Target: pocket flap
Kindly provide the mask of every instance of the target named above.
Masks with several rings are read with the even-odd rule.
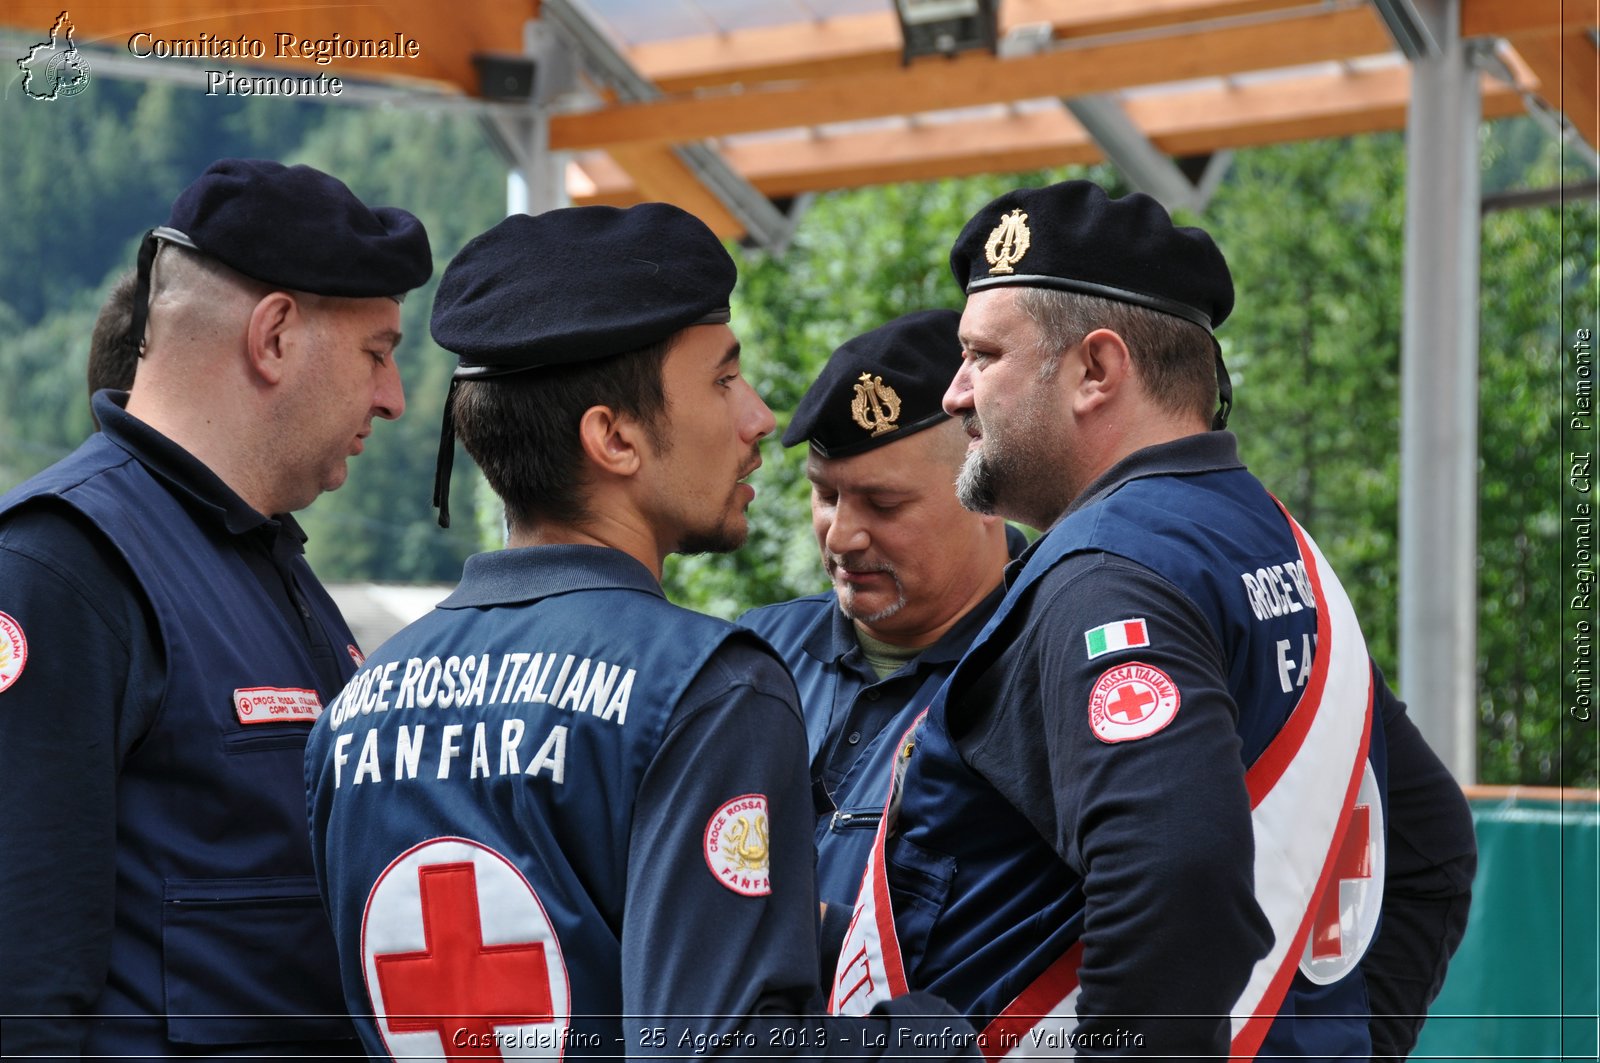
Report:
[[[210,1045],[354,1038],[355,1032],[346,1014],[332,934],[313,878],[306,876],[239,879],[170,879],[166,881],[163,911],[163,971],[169,1039],[179,1043]]]

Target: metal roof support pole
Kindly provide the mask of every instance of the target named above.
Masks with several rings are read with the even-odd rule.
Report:
[[[1476,594],[1478,414],[1479,214],[1480,189],[1478,136],[1482,108],[1477,75],[1459,31],[1459,0],[1446,0],[1436,48],[1412,59],[1413,88],[1407,126],[1407,188],[1401,376],[1400,593],[1400,684],[1411,713],[1429,743],[1463,784],[1476,781]]]
[[[565,180],[567,153],[550,151],[548,131],[552,103],[575,89],[576,75],[571,42],[554,27],[534,19],[524,24],[524,53],[530,65],[531,83],[526,85],[527,97],[490,104],[484,124],[487,135],[508,166],[506,214],[535,214],[570,205]]]
[[[1232,152],[1216,152],[1207,163],[1200,179],[1192,181],[1173,159],[1163,153],[1133,121],[1113,95],[1091,95],[1063,99],[1063,104],[1100,147],[1109,161],[1118,169],[1133,187],[1154,197],[1171,211],[1185,209],[1200,213],[1204,211],[1231,162]]]
[[[548,108],[530,103],[526,113],[513,118],[497,117],[495,122],[516,160],[507,171],[506,215],[521,213],[533,215],[570,205],[565,184],[565,153],[551,152],[548,147]]]

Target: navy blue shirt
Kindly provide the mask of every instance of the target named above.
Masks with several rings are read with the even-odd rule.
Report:
[[[998,583],[992,592],[957,620],[943,636],[890,675],[879,679],[862,651],[854,622],[839,608],[836,594],[830,591],[750,610],[738,619],[768,641],[793,672],[805,721],[812,793],[817,812],[818,893],[831,912],[846,917],[854,901],[887,793],[888,750],[927,704],[1001,601],[1005,589]],[[1007,546],[1013,559],[1027,548],[1027,540],[1019,530],[1006,526]]]
[[[1215,866],[1206,854],[1219,846],[1247,851],[1250,831],[1231,777],[1203,787],[1193,764],[1237,762],[1238,745],[1227,713],[1203,713],[1201,704],[1226,704],[1224,655],[1209,626],[1184,593],[1142,565],[1107,553],[1083,552],[1063,559],[1034,586],[1024,628],[950,708],[949,719],[961,756],[1015,807],[1066,862],[1078,868],[1093,864],[1103,884],[1093,916],[1097,934],[1084,953],[1080,1012],[1114,1028],[1120,1015],[1173,1016],[1216,1011],[1209,987],[1222,977],[1241,984],[1250,956],[1237,944],[1260,936],[1251,910],[1213,903],[1250,887],[1195,882],[1179,895],[1159,891],[1174,869]],[[1375,1055],[1406,1054],[1465,929],[1476,856],[1470,813],[1458,784],[1427,745],[1379,674],[1375,698],[1388,743],[1389,838],[1382,925],[1360,966],[1372,1002],[1371,1034]],[[1121,617],[1149,617],[1166,635],[1146,653],[1182,691],[1184,709],[1171,729],[1190,728],[1187,741],[1137,742],[1135,752],[1087,739],[1082,709],[1105,663],[1082,653],[1085,630]],[[1241,469],[1232,435],[1220,432],[1197,435],[1137,452],[1105,472],[1074,501],[1071,512],[1103,499],[1134,478]],[[1171,1020],[1152,1035],[1152,1043],[1205,1045],[1221,1031]],[[1128,807],[1160,807],[1173,779],[1185,780],[1181,802],[1160,818],[1135,820],[1122,813]],[[1008,569],[1008,581],[1021,570],[1020,561]]]
[[[4,1015],[5,1051],[71,1054],[80,1051],[85,1026],[69,1017],[90,1013],[106,987],[118,910],[118,783],[125,762],[151,733],[169,686],[169,665],[154,607],[124,556],[91,520],[68,504],[48,496],[32,499],[0,518],[0,608],[26,633],[27,657],[22,673],[0,696],[0,900],[0,950],[6,975],[0,981],[0,1013]],[[302,639],[316,674],[305,683],[336,691],[351,668],[350,650],[313,617],[302,554],[305,537],[291,517],[259,515],[198,460],[121,408],[126,396],[102,391],[93,404],[106,438],[134,457],[200,527],[233,544],[269,604]],[[258,595],[239,602],[241,609],[261,608]]]
[[[481,1047],[487,1037],[560,1038],[569,1058],[690,1056],[702,1035],[736,1054],[857,1056],[904,1052],[896,1030],[968,1029],[936,998],[913,995],[894,1009],[903,1018],[794,1020],[821,1010],[811,816],[795,687],[781,662],[750,632],[670,605],[649,571],[626,553],[595,546],[522,547],[469,558],[460,587],[430,614],[378,649],[314,729],[305,755],[314,858],[339,945],[347,1001],[370,1053]],[[454,981],[432,971],[411,981],[389,972],[441,948],[447,922],[412,897],[470,860],[481,899],[498,875],[492,908],[465,886],[451,920],[466,911],[472,952],[493,939],[531,971],[518,984],[551,988],[515,998],[491,1030],[472,1022],[506,982],[469,956]],[[394,1013],[419,1012],[440,1020],[408,1025]],[[960,1044],[935,1045],[932,1056],[962,1055]]]

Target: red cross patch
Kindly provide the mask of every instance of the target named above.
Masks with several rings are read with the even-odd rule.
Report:
[[[1299,968],[1311,982],[1324,985],[1339,980],[1356,967],[1374,937],[1382,902],[1386,857],[1385,834],[1381,796],[1370,760],[1365,764],[1362,779],[1342,842],[1334,853],[1328,879],[1314,911],[1310,933]]]
[[[524,876],[501,854],[476,842],[461,838],[438,838],[415,847],[395,859],[379,877],[368,898],[361,936],[364,974],[378,1029],[391,1055],[462,1059],[522,1055],[528,1046],[543,1046],[545,1055],[560,1057],[570,1019],[570,989],[560,944],[541,901]]]
[[[1177,714],[1181,698],[1177,687],[1161,669],[1139,662],[1128,662],[1109,669],[1098,678],[1090,694],[1088,712],[1091,729],[1100,741],[1112,744],[1148,737],[1165,728]]]

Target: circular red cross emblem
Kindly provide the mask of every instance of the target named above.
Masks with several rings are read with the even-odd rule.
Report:
[[[362,933],[363,970],[379,1031],[391,1055],[458,1059],[535,1054],[556,1059],[562,1055],[571,1015],[569,984],[559,941],[543,906],[530,884],[503,855],[476,842],[447,836],[424,843],[400,855],[381,873],[368,898]]]
[[[1091,729],[1098,739],[1107,743],[1115,743],[1147,737],[1165,728],[1176,715],[1181,699],[1177,687],[1161,669],[1138,662],[1129,662],[1109,669],[1096,682],[1089,697],[1088,713]]]

